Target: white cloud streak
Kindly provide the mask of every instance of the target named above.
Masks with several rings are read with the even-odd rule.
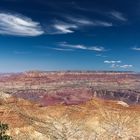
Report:
[[[94,47],[89,47],[86,49],[93,51],[101,52],[106,51],[104,47],[96,46],[92,46]]]
[[[132,65],[121,65],[120,68],[129,69],[127,68],[132,68],[134,66]]]
[[[53,33],[58,34],[62,34],[73,33],[75,28],[76,30],[78,28],[77,25],[70,24],[64,23],[57,23],[59,24],[54,24],[53,26],[56,31]]]
[[[106,51],[104,47],[96,46],[86,47],[88,46],[77,44],[79,45],[75,45],[69,44],[67,42],[63,42],[58,44],[62,47],[66,47],[75,49],[88,50],[92,51],[101,52]]]
[[[123,14],[117,11],[113,11],[109,13],[111,14],[110,15],[114,18],[121,21],[127,21],[127,20],[126,16],[125,18]]]
[[[21,15],[16,14],[4,13],[0,13],[0,34],[6,35],[23,36],[38,36],[44,34],[44,32],[41,28],[40,23],[36,22],[29,18]]]
[[[134,47],[130,49],[137,51],[140,51],[140,48],[136,47]]]
[[[82,18],[68,17],[67,18],[69,21],[74,23],[80,26],[96,26],[109,27],[113,26],[113,24],[109,22],[97,20],[92,20],[94,21],[84,18],[80,17]]]
[[[105,58],[108,57],[102,54],[96,54],[97,57],[101,57]]]
[[[57,48],[52,48],[53,50],[60,51],[73,51],[73,49],[69,49]]]
[[[133,67],[133,65],[127,64],[121,65],[122,61],[118,60],[119,61],[109,61],[107,60],[103,62],[106,64],[111,64],[110,67],[113,68],[119,68],[128,69]]]
[[[109,22],[101,21],[95,20],[97,21],[93,21],[93,26],[98,26],[105,27],[109,27],[113,26],[113,24]]]
[[[121,61],[119,59],[118,61],[110,60],[112,61],[106,60],[103,62],[109,64],[121,63]]]
[[[71,22],[73,22],[80,25],[92,25],[93,23],[93,22],[87,19],[82,18],[68,17],[66,18]]]

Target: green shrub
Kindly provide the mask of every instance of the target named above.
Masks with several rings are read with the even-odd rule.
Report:
[[[6,132],[9,128],[7,124],[4,124],[0,122],[0,140],[13,140],[11,136],[7,135]]]

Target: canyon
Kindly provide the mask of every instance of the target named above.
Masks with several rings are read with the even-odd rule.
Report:
[[[119,72],[77,71],[48,72],[40,71],[27,71],[29,72],[17,73],[12,73],[0,74],[0,120],[8,124],[10,129],[8,133],[12,135],[14,139],[22,140],[26,139],[33,140],[96,140],[139,140],[140,138],[140,74],[132,72]]]

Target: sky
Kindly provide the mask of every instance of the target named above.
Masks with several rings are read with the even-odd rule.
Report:
[[[19,72],[33,70],[53,71],[66,70],[92,70],[135,71],[140,72],[140,1],[138,0],[1,0],[0,3],[0,72]]]

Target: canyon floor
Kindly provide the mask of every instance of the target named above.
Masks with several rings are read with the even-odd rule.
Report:
[[[0,74],[0,121],[9,125],[9,130],[7,133],[15,140],[140,140],[140,74],[131,72],[95,72],[89,71],[85,72],[81,71],[53,72],[30,71],[22,73],[12,73]]]

